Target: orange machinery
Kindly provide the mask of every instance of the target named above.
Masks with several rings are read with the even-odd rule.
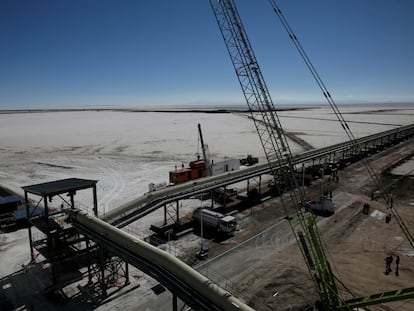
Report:
[[[170,183],[177,184],[204,177],[206,176],[206,172],[205,163],[203,160],[199,160],[195,161],[191,161],[189,164],[190,168],[185,168],[183,164],[181,169],[177,169],[177,166],[174,171],[170,171],[169,174],[169,179]]]

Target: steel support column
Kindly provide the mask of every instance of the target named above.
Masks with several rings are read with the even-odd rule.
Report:
[[[28,224],[29,243],[30,250],[31,262],[32,262],[35,260],[33,248],[32,233],[31,226],[29,220],[30,217],[29,212],[29,204],[27,191],[24,191],[25,200],[26,210],[26,217]]]
[[[94,215],[97,216],[98,216],[98,211],[97,198],[97,194],[96,185],[93,185],[93,207]]]
[[[174,292],[172,295],[172,307],[173,311],[178,311],[178,305],[177,296]]]

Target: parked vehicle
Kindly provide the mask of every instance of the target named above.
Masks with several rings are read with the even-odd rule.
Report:
[[[245,158],[240,159],[239,162],[240,160],[240,165],[249,166],[256,164],[260,161],[259,160],[257,157],[253,157],[252,155],[247,155],[247,157]]]
[[[199,208],[194,211],[192,219],[193,218],[196,226],[203,226],[203,229],[208,230],[214,230],[218,233],[229,234],[233,233],[236,229],[237,225],[237,221],[234,216],[224,215],[221,213],[210,210],[203,208]]]

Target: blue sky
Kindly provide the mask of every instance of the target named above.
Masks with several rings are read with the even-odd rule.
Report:
[[[0,0],[0,109],[19,108],[45,108],[107,106],[150,106],[154,105],[235,104],[244,103],[242,94],[208,0],[181,0],[137,1],[119,0]],[[278,0],[278,4],[316,67],[329,90],[337,102],[414,102],[414,0]],[[320,92],[270,6],[267,0],[235,0],[275,104],[324,102]]]

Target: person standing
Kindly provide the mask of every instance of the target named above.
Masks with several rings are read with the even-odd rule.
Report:
[[[385,274],[388,275],[390,270],[390,257],[388,256],[385,258],[386,266]]]
[[[385,258],[386,264],[386,269],[385,274],[387,275],[392,271],[391,266],[393,259],[393,257],[392,256],[388,256]]]
[[[399,268],[400,258],[397,254],[396,261],[396,272],[395,270],[396,276],[399,276]]]

